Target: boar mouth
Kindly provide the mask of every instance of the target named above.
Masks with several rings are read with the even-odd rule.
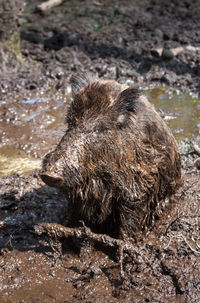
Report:
[[[62,186],[64,182],[64,181],[63,177],[62,177],[58,175],[56,175],[56,176],[48,172],[44,172],[40,174],[40,176],[43,182],[52,187],[62,187]]]

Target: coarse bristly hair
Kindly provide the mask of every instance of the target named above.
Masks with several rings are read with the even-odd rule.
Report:
[[[131,236],[138,230],[150,225],[164,201],[174,193],[180,184],[181,174],[180,156],[177,144],[171,132],[165,123],[152,106],[137,88],[129,88],[111,80],[94,80],[90,77],[83,75],[78,75],[71,78],[72,93],[73,99],[68,109],[66,117],[67,129],[65,134],[56,148],[44,158],[41,174],[42,179],[49,185],[60,187],[65,191],[70,203],[71,221],[82,220],[94,230],[106,232],[120,238],[124,234]]]

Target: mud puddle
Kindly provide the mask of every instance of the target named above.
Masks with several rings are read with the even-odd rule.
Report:
[[[67,95],[56,93],[54,89],[51,88],[44,92],[36,91],[34,95],[29,94],[24,96],[22,95],[12,96],[6,101],[2,100],[0,107],[0,133],[1,137],[0,142],[0,177],[14,173],[26,173],[32,170],[40,167],[41,161],[40,159],[58,142],[64,131],[65,108],[67,100],[69,101],[69,94]]]
[[[171,89],[159,88],[155,88],[147,91],[146,90],[146,94],[151,102],[153,103],[156,108],[162,110],[161,114],[166,122],[168,124],[177,140],[181,140],[185,138],[190,138],[194,136],[198,136],[200,133],[200,99],[197,94],[189,93],[182,94],[179,90],[172,91]]]
[[[41,159],[59,140],[64,132],[65,128],[64,121],[67,103],[70,101],[70,88],[66,87],[66,94],[51,89],[45,92],[41,92],[32,96],[30,95],[25,97],[19,96],[14,100],[8,101],[9,109],[5,108],[6,113],[0,121],[0,131],[3,135],[0,150],[0,177],[14,173],[26,173],[33,169],[40,168],[41,163]],[[199,134],[200,130],[200,99],[193,94],[183,94],[177,90],[176,91],[160,87],[146,90],[145,93],[149,99],[161,113],[164,119],[172,130],[177,140],[185,138],[190,138]]]

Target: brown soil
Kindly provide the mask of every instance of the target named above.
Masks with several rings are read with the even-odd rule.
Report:
[[[32,8],[41,1],[28,0],[22,21],[21,47],[28,64],[16,72],[10,71],[0,75],[1,98],[0,109],[0,147],[7,145],[16,147],[20,157],[29,156],[40,158],[62,137],[62,124],[64,117],[58,117],[57,110],[63,113],[69,95],[66,83],[71,74],[76,71],[91,72],[103,77],[115,79],[120,82],[133,81],[139,86],[159,85],[199,92],[200,58],[200,32],[199,28],[200,10],[199,1],[160,1],[156,0],[146,1],[85,1],[77,0],[67,1],[61,6],[48,11],[42,16],[37,13],[32,13]],[[179,142],[182,158],[183,185],[150,229],[137,236],[137,243],[134,243],[135,253],[124,252],[123,259],[124,278],[122,276],[116,249],[97,243],[91,248],[75,237],[53,237],[46,234],[39,235],[34,231],[35,224],[48,223],[66,225],[67,202],[64,196],[55,189],[45,186],[38,176],[38,170],[26,176],[17,174],[0,178],[0,303],[73,302],[141,302],[192,302],[200,302],[200,250],[199,233],[200,171],[193,163],[198,157],[190,147],[190,139]],[[192,50],[187,49],[175,55],[168,50],[190,45],[196,48]],[[47,129],[53,113],[58,127]],[[20,102],[31,99],[33,95],[40,98],[31,104]],[[34,123],[27,124],[23,117],[30,118],[35,113]],[[154,48],[165,48],[161,57]],[[199,145],[200,137],[191,139]],[[62,101],[64,93],[66,100]]]

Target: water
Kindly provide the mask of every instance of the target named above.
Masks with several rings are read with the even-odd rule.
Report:
[[[164,115],[164,119],[171,129],[174,135],[177,140],[181,140],[185,138],[191,138],[192,136],[196,136],[200,134],[200,100],[197,95],[193,94],[183,94],[178,90],[174,92],[169,89],[161,88],[154,88],[145,92],[150,102],[154,104],[157,109],[161,109]]]
[[[16,110],[17,114],[13,123],[0,121],[0,133],[6,133],[9,139],[1,144],[0,153],[0,177],[16,172],[20,174],[29,172],[34,169],[41,167],[41,159],[37,159],[27,156],[27,152],[23,153],[21,149],[16,148],[16,141],[25,146],[31,143],[37,152],[39,150],[46,154],[53,145],[56,145],[64,130],[64,120],[66,103],[70,96],[68,92],[65,96],[60,94],[56,96],[54,92],[48,92],[45,96],[42,92],[40,96],[31,96],[25,101],[23,96],[17,100],[11,101],[11,111],[13,106],[13,114]],[[144,91],[149,100],[155,107],[161,111],[164,119],[171,129],[177,140],[181,140],[185,138],[189,138],[200,134],[200,100],[196,94],[182,94],[179,90],[175,91],[159,87],[161,88],[148,89]],[[13,141],[13,145],[9,143]]]

